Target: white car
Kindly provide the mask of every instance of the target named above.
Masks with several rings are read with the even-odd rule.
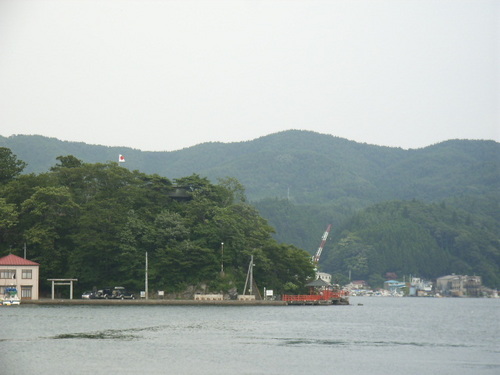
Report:
[[[95,294],[94,293],[90,291],[87,291],[83,293],[81,298],[84,299],[91,299],[95,298]]]

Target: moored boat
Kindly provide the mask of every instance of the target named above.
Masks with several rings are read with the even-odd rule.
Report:
[[[13,287],[6,287],[5,290],[3,298],[0,303],[5,306],[20,305],[20,299],[18,295],[17,288]]]

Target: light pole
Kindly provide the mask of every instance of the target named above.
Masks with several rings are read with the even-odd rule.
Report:
[[[224,244],[225,243],[221,242],[221,276],[224,276],[224,266],[223,262],[224,258]]]

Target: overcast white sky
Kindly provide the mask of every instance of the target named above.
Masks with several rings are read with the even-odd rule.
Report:
[[[416,149],[448,139],[500,139],[500,2],[495,0],[347,0],[343,1],[285,0],[248,1],[144,0],[0,0],[0,135],[38,134],[66,140],[113,146],[124,146],[153,151],[171,151],[210,141],[232,142],[249,140],[287,129],[305,129],[367,143]]]

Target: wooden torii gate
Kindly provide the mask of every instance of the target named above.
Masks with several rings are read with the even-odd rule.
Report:
[[[55,285],[69,285],[70,287],[70,299],[73,299],[73,283],[74,281],[78,281],[78,279],[47,279],[47,280],[52,282],[52,292],[51,299],[54,300]]]

